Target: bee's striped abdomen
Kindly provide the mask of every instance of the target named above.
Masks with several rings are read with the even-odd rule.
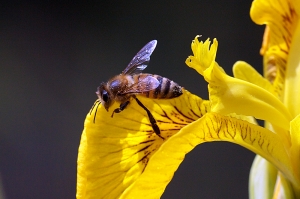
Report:
[[[155,89],[144,93],[145,96],[154,99],[168,99],[180,96],[182,93],[182,87],[173,81],[168,79],[169,78],[162,77],[158,75],[146,74],[139,74],[142,75],[150,75],[155,78],[159,81],[159,84],[157,88]]]

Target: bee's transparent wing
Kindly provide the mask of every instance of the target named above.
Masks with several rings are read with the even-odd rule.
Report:
[[[138,82],[134,83],[134,84],[127,88],[121,93],[119,94],[127,94],[131,93],[132,94],[137,93],[141,93],[150,91],[156,89],[160,84],[160,83],[157,79],[152,76],[147,76],[139,78]]]
[[[150,60],[150,57],[154,50],[157,44],[157,40],[152,40],[143,47],[133,58],[125,69],[122,73],[123,74],[133,74],[138,73],[145,69],[147,66]]]

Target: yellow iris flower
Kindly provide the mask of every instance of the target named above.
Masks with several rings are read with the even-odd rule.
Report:
[[[173,99],[165,100],[155,100],[138,96],[139,100],[149,109],[157,121],[163,140],[154,133],[145,111],[133,100],[124,111],[111,118],[111,111],[120,106],[116,102],[108,113],[97,100],[86,118],[80,144],[78,158],[77,189],[77,198],[160,198],[186,154],[197,145],[205,142],[220,141],[226,141],[238,144],[258,154],[253,163],[250,175],[249,188],[250,198],[300,198],[300,192],[300,86],[300,56],[298,50],[300,43],[300,27],[299,23],[300,9],[299,1],[254,0],[252,4],[250,13],[254,22],[267,25],[263,45],[261,52],[264,58],[264,70],[265,78],[247,63],[239,61],[233,66],[234,77],[228,76],[215,60],[218,44],[217,40],[200,42],[197,35],[191,46],[194,55],[187,58],[186,64],[203,76],[208,83],[209,93],[209,100],[204,100],[184,90],[181,96]],[[264,128],[256,124],[255,118],[266,121]]]

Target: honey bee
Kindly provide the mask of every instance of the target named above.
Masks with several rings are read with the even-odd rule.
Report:
[[[115,76],[105,83],[101,83],[101,84],[98,88],[96,93],[100,101],[108,112],[109,108],[115,101],[120,103],[120,106],[113,111],[111,117],[113,117],[114,113],[119,113],[123,111],[128,105],[131,98],[134,98],[138,104],[140,106],[146,111],[151,124],[154,131],[160,138],[164,139],[160,134],[160,130],[157,124],[155,119],[149,110],[138,100],[137,96],[142,96],[147,97],[153,99],[169,99],[177,97],[182,94],[182,87],[167,78],[152,74],[141,73],[147,66],[150,60],[150,57],[156,47],[157,41],[153,40],[146,44],[133,58],[126,67],[121,74]]]

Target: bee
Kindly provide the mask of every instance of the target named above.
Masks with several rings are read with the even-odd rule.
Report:
[[[107,111],[109,111],[109,107],[115,102],[119,102],[120,106],[113,111],[111,117],[116,113],[120,113],[127,107],[130,102],[130,98],[134,98],[140,107],[142,107],[146,112],[148,116],[150,122],[154,131],[160,138],[164,139],[160,134],[160,130],[157,124],[155,119],[151,113],[141,102],[136,96],[142,96],[147,97],[153,99],[169,99],[177,97],[182,94],[182,87],[173,81],[169,80],[168,78],[153,74],[141,73],[148,65],[151,55],[156,47],[157,41],[153,40],[146,44],[133,58],[129,63],[127,67],[123,70],[121,74],[115,76],[105,83],[101,83],[101,84],[98,88],[96,93],[100,101]]]

